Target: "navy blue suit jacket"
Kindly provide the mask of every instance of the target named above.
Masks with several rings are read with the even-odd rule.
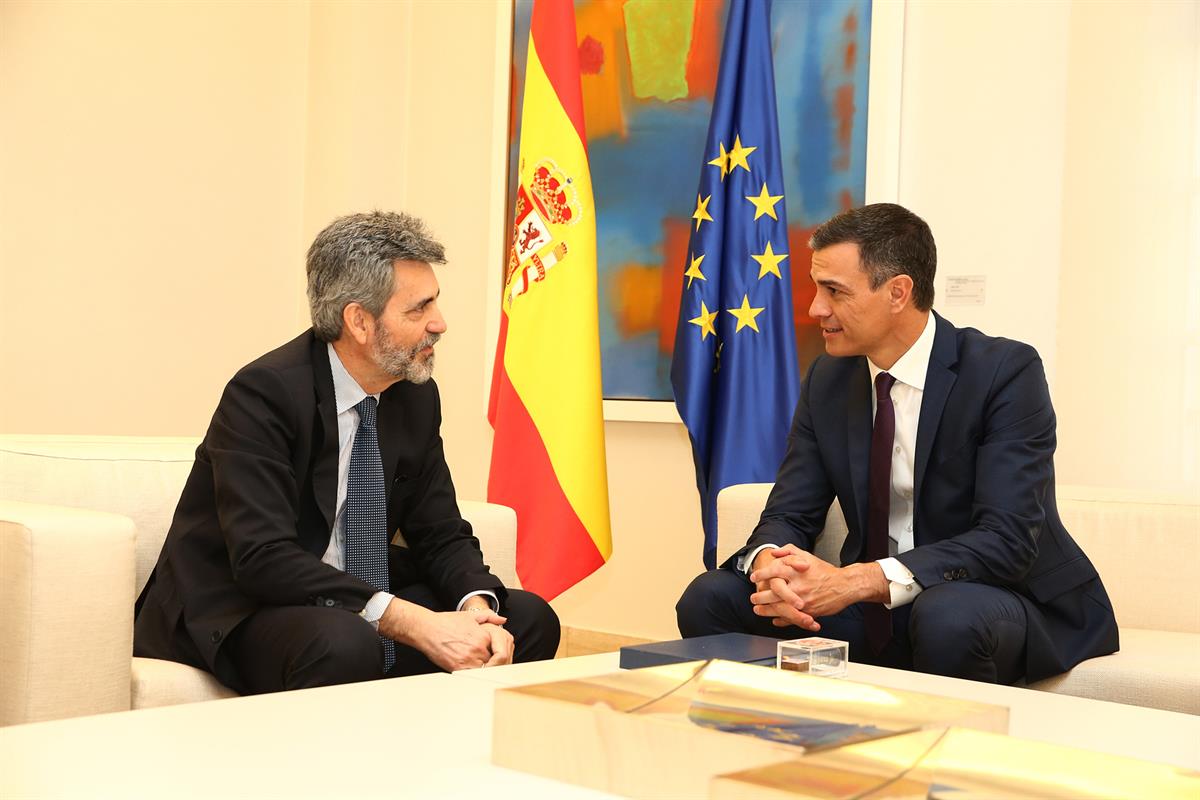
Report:
[[[957,328],[936,314],[936,331],[920,409],[914,469],[914,548],[898,557],[925,589],[950,581],[975,581],[1009,589],[1021,599],[1027,613],[1026,676],[1031,681],[1066,671],[1084,659],[1117,650],[1118,634],[1111,603],[1094,566],[1064,528],[1056,509],[1053,457],[1056,444],[1056,422],[1040,357],[1030,345]],[[810,552],[835,496],[842,507],[849,531],[841,553],[842,564],[864,560],[872,411],[870,374],[865,357],[819,356],[806,375],[789,437],[788,449],[760,521],[739,556],[763,544],[793,544]]]

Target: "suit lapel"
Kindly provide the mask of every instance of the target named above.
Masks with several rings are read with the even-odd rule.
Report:
[[[853,553],[846,554],[857,559],[864,541],[867,510],[871,433],[872,429],[871,386],[870,373],[865,357],[860,357],[856,366],[851,370],[849,390],[847,394],[847,447],[857,523],[856,527],[862,534]]]
[[[313,443],[317,450],[313,471],[313,489],[318,507],[324,520],[326,530],[332,530],[337,493],[338,449],[338,435],[336,403],[332,376],[326,343],[314,337],[312,348],[312,360],[317,401],[317,415],[320,423],[319,440]]]
[[[386,491],[389,498],[393,487],[399,453],[399,445],[400,437],[395,434],[401,429],[401,419],[403,412],[403,404],[396,392],[390,389],[384,391],[380,397],[377,426],[379,434],[379,444],[384,473]]]
[[[920,499],[924,476],[946,403],[957,376],[954,370],[958,360],[958,353],[956,329],[948,322],[935,313],[936,326],[934,342],[929,361],[919,417],[914,468],[914,496]]]

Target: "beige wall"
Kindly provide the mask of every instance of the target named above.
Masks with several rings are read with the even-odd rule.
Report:
[[[935,308],[956,324],[1027,341],[1040,351],[1052,376],[1056,359],[1056,315],[1058,292],[1058,256],[1061,246],[1062,171],[1071,4],[1061,2],[1015,3],[978,1],[946,3],[914,2],[908,6],[905,25],[899,198],[890,198],[917,211],[928,221],[936,237],[938,252]],[[953,305],[946,294],[948,276],[985,276],[987,301],[981,306]]]
[[[307,8],[286,4],[198,4],[6,2],[0,4],[0,357],[6,378],[0,397],[0,429],[11,431],[169,434],[202,432],[225,380],[242,364],[297,330],[294,297],[303,285],[295,267],[305,248],[301,235],[309,25]]]
[[[1062,273],[1060,278],[1057,398],[1059,402],[1060,468],[1072,482],[1196,498],[1200,493],[1200,47],[1200,3],[1157,2],[1152,13],[1128,13],[1122,6],[1102,4],[1072,17],[1062,224]]]
[[[8,391],[0,393],[0,431],[201,434],[222,383],[237,366],[303,327],[302,256],[313,234],[337,213],[373,207],[404,208],[424,216],[447,243],[451,263],[440,272],[450,331],[438,352],[447,452],[462,497],[484,496],[491,435],[483,414],[499,236],[504,224],[497,207],[504,178],[508,9],[499,3],[66,4],[0,3],[0,351]],[[1196,372],[1198,275],[1196,3],[910,3],[905,14],[898,199],[927,216],[938,236],[942,275],[986,275],[986,305],[939,308],[954,321],[1035,343],[1049,366],[1060,423],[1059,482],[1122,492],[1152,489],[1195,498],[1200,491]],[[674,635],[672,603],[699,566],[699,520],[687,436],[679,425],[611,421],[606,427],[615,552],[609,564],[554,602],[565,624],[657,638]]]

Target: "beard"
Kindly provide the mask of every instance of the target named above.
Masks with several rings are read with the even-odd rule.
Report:
[[[429,333],[411,348],[406,348],[395,343],[386,330],[380,325],[372,354],[378,368],[390,376],[416,384],[422,384],[431,379],[434,366],[434,354],[430,353],[427,357],[422,357],[419,352],[426,347],[432,347],[440,338],[441,334]]]

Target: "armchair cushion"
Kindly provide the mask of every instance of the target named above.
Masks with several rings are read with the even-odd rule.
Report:
[[[131,708],[138,709],[235,697],[237,693],[221,684],[211,673],[180,663],[157,659],[134,657],[132,661],[131,686]]]
[[[5,435],[0,436],[0,497],[38,503],[106,511],[130,517],[136,528],[136,590],[140,593],[157,559],[193,461],[198,439],[186,437],[165,437]]]
[[[1193,633],[1137,628],[1121,628],[1121,648],[1119,652],[1086,660],[1068,672],[1030,684],[1030,688],[1081,697],[1097,699],[1200,715],[1200,694],[1196,669],[1200,666],[1200,636]]]

